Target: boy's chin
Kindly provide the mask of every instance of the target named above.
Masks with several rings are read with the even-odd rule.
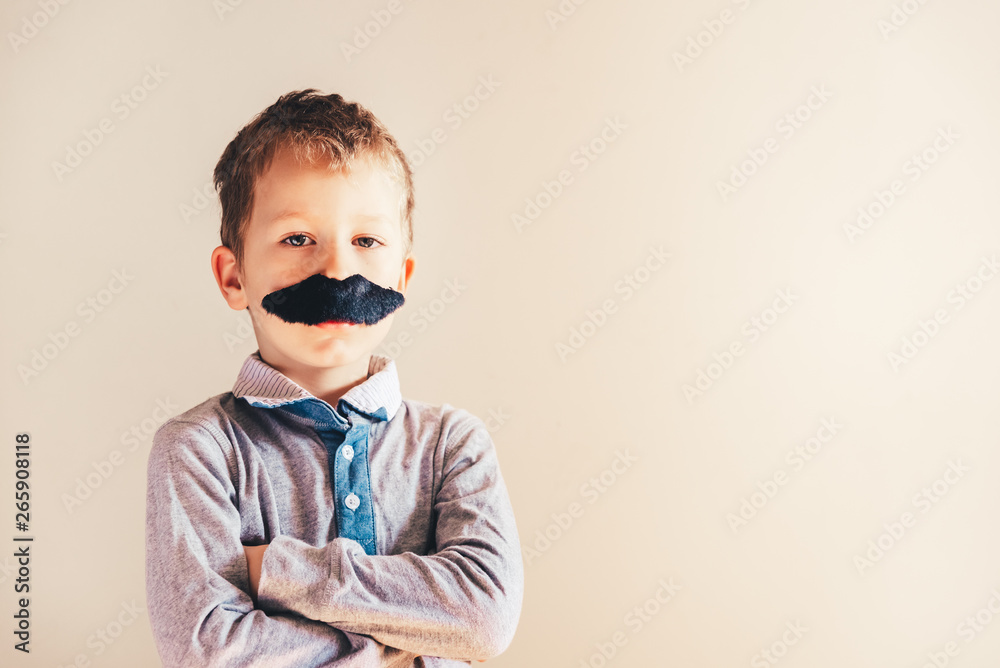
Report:
[[[329,351],[311,354],[297,354],[293,358],[299,365],[301,369],[309,369],[316,370],[333,369],[360,364],[363,359],[366,364],[370,357],[370,352],[366,350],[355,349],[348,351]]]
[[[306,325],[301,323],[283,324],[279,331],[272,331],[268,337],[268,347],[287,359],[292,360],[305,366],[320,367],[331,367],[348,365],[373,354],[385,338],[390,323],[386,319],[374,325],[357,324],[333,326]]]
[[[368,340],[351,340],[341,337],[333,336],[320,341],[313,341],[288,351],[289,354],[300,360],[305,364],[328,367],[347,365],[356,362],[362,358],[367,360],[374,351],[375,346]]]

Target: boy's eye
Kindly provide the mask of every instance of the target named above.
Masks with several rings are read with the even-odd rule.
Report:
[[[360,237],[355,241],[359,241],[364,248],[369,248],[373,247],[375,243],[381,243],[376,239],[372,237]]]
[[[282,240],[282,243],[296,247],[306,246],[310,238],[304,234],[299,233],[291,235]],[[360,237],[354,241],[357,241],[363,248],[372,248],[377,244],[381,245],[382,242],[373,237]]]
[[[308,237],[303,234],[296,234],[288,236],[281,242],[284,243],[290,240],[294,240],[296,239],[305,240],[299,243],[293,242],[288,245],[291,245],[297,247],[304,245],[306,240],[308,242]]]

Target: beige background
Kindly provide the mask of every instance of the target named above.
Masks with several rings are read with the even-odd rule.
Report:
[[[99,655],[92,636],[117,618],[124,604],[144,603],[143,538],[147,436],[130,452],[121,435],[157,425],[158,400],[184,410],[231,387],[243,359],[256,348],[243,313],[229,311],[212,278],[208,257],[218,242],[218,203],[198,199],[224,146],[244,123],[286,91],[312,86],[362,102],[384,121],[410,155],[440,127],[447,138],[416,170],[415,278],[387,342],[411,335],[396,351],[404,396],[505,416],[493,433],[525,546],[540,550],[526,562],[526,595],[518,633],[509,650],[486,666],[767,666],[758,653],[773,647],[781,666],[919,667],[954,641],[948,666],[994,666],[1000,654],[1000,594],[1000,475],[997,365],[1000,287],[988,267],[1000,249],[997,3],[986,0],[671,2],[586,2],[552,26],[558,2],[402,2],[400,12],[349,60],[341,50],[388,2],[242,2],[220,14],[220,2],[71,2],[46,21],[37,2],[3,2],[0,270],[4,294],[0,486],[3,556],[12,553],[13,439],[18,431],[32,436],[32,655],[12,651],[13,558],[0,558],[0,665],[64,666],[82,654],[96,667],[159,665],[145,612]],[[116,449],[124,462],[70,513],[63,498]],[[573,182],[520,232],[511,219],[565,169]],[[114,128],[75,169],[59,177],[52,166],[107,118]],[[897,178],[902,189],[885,213],[861,234],[844,229]],[[717,185],[766,144],[777,150],[725,201]],[[38,374],[24,381],[17,370],[73,323],[80,329]],[[475,91],[481,76],[501,84],[455,129],[443,113]],[[843,425],[799,471],[786,457],[831,419]],[[626,127],[583,172],[577,152],[616,117]],[[726,518],[776,475],[785,481],[737,531]],[[947,320],[900,366],[890,360],[939,308]],[[868,568],[854,560],[907,512],[913,520]],[[141,83],[149,66],[165,74],[125,118],[115,100]],[[614,309],[572,355],[557,352],[608,299]],[[443,312],[436,302],[449,279],[467,286]],[[102,293],[117,269],[135,277],[118,294]],[[795,300],[775,321],[767,311],[781,289]],[[666,265],[646,274],[650,246],[671,253]],[[646,281],[629,299],[615,289],[627,274]],[[716,376],[702,395],[686,399],[701,370]],[[709,366],[736,342],[743,352],[725,369]],[[90,318],[77,305],[102,296],[113,298]],[[937,159],[913,182],[913,155]],[[955,138],[940,155],[932,147],[941,127]],[[804,120],[789,138],[781,119],[797,111]],[[664,604],[654,598],[669,579],[681,588]],[[602,494],[587,482],[616,466]],[[420,307],[438,311],[427,327],[417,325]],[[752,317],[772,322],[751,342]],[[615,459],[620,449],[636,458],[625,470]],[[831,95],[805,108],[813,87]],[[553,518],[582,508],[565,529]],[[960,301],[957,285],[979,292]],[[698,55],[679,67],[674,53]],[[15,46],[10,33],[34,35]],[[630,610],[652,611],[641,624]]]

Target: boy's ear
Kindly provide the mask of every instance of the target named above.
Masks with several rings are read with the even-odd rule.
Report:
[[[415,257],[411,254],[405,259],[401,269],[400,278],[396,290],[405,296],[410,279],[411,279],[415,263]]]
[[[248,302],[237,267],[235,256],[229,247],[221,245],[213,250],[211,257],[212,270],[221,292],[230,307],[235,310],[243,310],[248,308]]]

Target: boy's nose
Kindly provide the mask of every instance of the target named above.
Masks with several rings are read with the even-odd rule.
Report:
[[[358,273],[344,270],[335,270],[333,271],[327,270],[319,272],[314,273],[321,273],[328,278],[333,278],[339,280],[343,280],[347,278],[354,273]]]
[[[336,251],[329,251],[322,260],[322,264],[313,273],[321,273],[327,277],[342,280],[357,272],[346,257],[344,257],[345,253],[339,253]]]

